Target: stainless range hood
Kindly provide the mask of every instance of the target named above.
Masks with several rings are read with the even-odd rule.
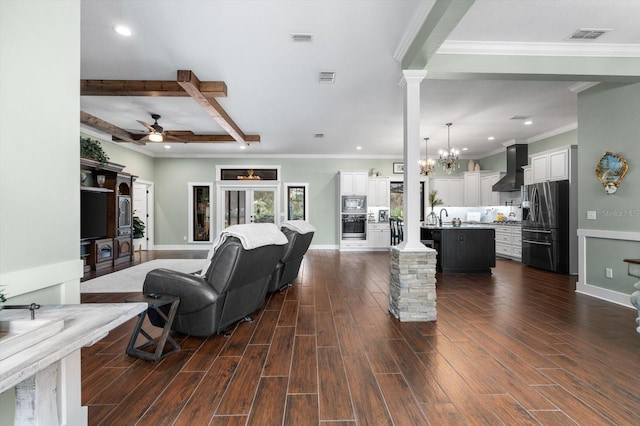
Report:
[[[521,187],[524,183],[524,172],[522,167],[528,164],[528,144],[515,144],[508,147],[506,152],[507,158],[507,166],[506,175],[492,186],[492,191],[497,192],[507,192],[520,191]]]

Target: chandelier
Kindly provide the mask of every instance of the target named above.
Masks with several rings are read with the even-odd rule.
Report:
[[[420,161],[420,176],[432,176],[436,173],[435,164],[435,160],[428,158],[427,149],[427,142],[430,138],[424,138],[425,142],[425,159]]]
[[[445,123],[448,128],[448,146],[447,150],[439,150],[440,157],[439,158],[439,162],[442,166],[444,171],[450,175],[454,168],[459,168],[459,161],[458,157],[459,151],[451,148],[450,143],[450,128],[452,125],[452,123]]]

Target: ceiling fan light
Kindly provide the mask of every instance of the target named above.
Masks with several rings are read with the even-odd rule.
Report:
[[[149,136],[149,140],[152,142],[161,142],[163,141],[163,137],[162,134],[158,133],[151,133]]]

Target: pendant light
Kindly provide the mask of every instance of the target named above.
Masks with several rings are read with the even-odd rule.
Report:
[[[439,153],[440,155],[439,162],[442,166],[444,171],[450,175],[454,168],[459,168],[459,161],[458,157],[459,151],[451,148],[450,141],[450,128],[452,125],[452,123],[445,123],[448,128],[448,146],[447,150],[440,150]]]
[[[424,138],[425,142],[425,159],[420,161],[420,176],[433,176],[436,170],[435,167],[435,160],[428,158],[428,147],[427,143],[430,138]]]

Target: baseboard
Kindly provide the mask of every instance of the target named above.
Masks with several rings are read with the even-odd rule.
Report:
[[[583,284],[578,282],[576,285],[576,292],[607,301],[630,308],[635,309],[630,302],[630,295],[623,293],[588,284]]]
[[[336,250],[340,247],[338,245],[334,244],[328,244],[322,245],[318,244],[318,245],[311,244],[309,248],[309,250]]]
[[[200,245],[155,245],[152,250],[209,250],[211,247],[211,243],[208,243]],[[318,245],[314,245],[312,244],[309,248],[309,250],[336,250],[340,247],[334,244]]]

